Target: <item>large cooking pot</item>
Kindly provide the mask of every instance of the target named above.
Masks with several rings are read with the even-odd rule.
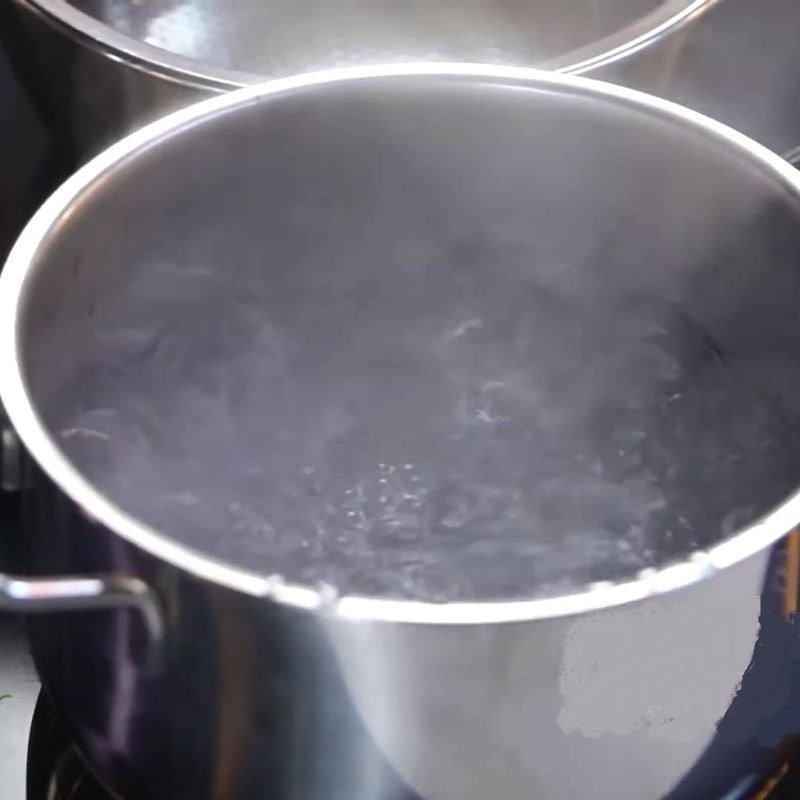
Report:
[[[286,0],[224,0],[121,2],[114,0],[9,0],[0,6],[5,13],[0,27],[28,85],[54,127],[81,155],[95,150],[142,123],[199,98],[275,77],[337,67],[409,61],[469,61],[544,67],[577,73],[602,69],[653,89],[670,80],[685,37],[672,35],[684,31],[719,0],[535,0],[406,2],[350,0],[340,3],[321,0],[301,6]]]
[[[96,771],[122,796],[149,800],[374,799],[483,800],[712,797],[749,787],[795,724],[790,699],[791,617],[797,606],[797,546],[772,550],[800,519],[798,434],[800,178],[788,163],[724,126],[658,99],[593,81],[500,66],[431,65],[349,69],[275,81],[191,106],[134,133],[82,168],[47,201],[20,237],[0,277],[0,358],[4,409],[32,460],[25,493],[32,565],[39,578],[6,577],[0,584],[0,605],[25,612],[88,608],[88,612],[32,618],[33,646],[42,680]],[[283,570],[264,563],[264,537],[286,545],[285,532],[214,497],[242,475],[257,475],[269,515],[274,482],[258,470],[303,466],[305,434],[338,437],[354,421],[315,406],[316,397],[350,402],[375,433],[355,440],[368,449],[375,437],[423,470],[426,459],[475,440],[542,465],[542,517],[520,533],[518,561],[498,569],[478,534],[469,561],[459,549],[453,508],[428,546],[438,556],[412,575],[392,548],[373,589],[353,574],[339,588],[313,552],[295,551]],[[153,437],[122,436],[122,483],[81,459],[111,441],[97,392],[120,389]],[[492,382],[455,404],[462,440],[437,426],[447,397],[476,364],[502,367],[513,391]],[[179,450],[217,440],[206,456],[174,469],[156,459],[177,436]],[[275,409],[282,378],[305,363],[311,391]],[[243,438],[232,420],[247,415],[247,397],[263,404],[264,424]],[[597,492],[620,489],[631,502],[620,529]],[[95,431],[67,428],[71,399],[93,407]],[[331,466],[333,481],[358,461],[340,442]],[[178,510],[157,527],[150,515],[155,494]],[[175,488],[191,475],[206,486],[189,497]],[[484,519],[488,531],[506,502],[496,495]],[[142,412],[156,395],[178,404]],[[338,556],[361,558],[345,535]],[[145,488],[137,501],[120,492],[131,484]],[[517,431],[514,415],[535,414]],[[375,487],[392,469],[381,463]]]

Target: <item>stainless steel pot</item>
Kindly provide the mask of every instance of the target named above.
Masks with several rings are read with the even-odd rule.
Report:
[[[360,64],[418,61],[466,61],[547,67],[575,74],[603,69],[653,89],[670,80],[684,37],[677,35],[719,0],[612,0],[602,3],[552,0],[488,2],[484,0],[401,3],[352,0],[342,3],[315,2],[298,9],[296,3],[274,0],[268,3],[249,0],[127,3],[87,0],[9,0],[1,7],[6,13],[0,26],[43,113],[80,154],[96,150],[139,124],[201,97],[289,74]]]
[[[758,777],[752,758],[770,760],[796,722],[784,713],[792,625],[784,619],[797,603],[797,543],[778,570],[771,549],[800,520],[800,495],[783,496],[799,477],[790,470],[778,483],[760,480],[776,442],[766,439],[739,466],[712,462],[735,483],[745,516],[711,528],[700,550],[671,552],[665,537],[653,566],[607,581],[511,602],[437,603],[345,596],[248,570],[184,545],[121,510],[87,481],[63,453],[52,431],[61,382],[96,343],[96,314],[153,255],[193,267],[200,246],[226,271],[258,259],[290,257],[281,240],[291,208],[306,208],[305,226],[312,234],[332,207],[308,205],[310,197],[336,197],[337,240],[307,236],[304,256],[335,264],[339,247],[353,259],[366,208],[387,254],[401,219],[412,250],[417,235],[431,236],[428,211],[452,222],[432,229],[442,252],[462,252],[464,231],[517,232],[520,259],[578,259],[577,279],[615,263],[604,282],[622,298],[632,291],[670,299],[706,331],[690,356],[697,370],[726,358],[739,387],[761,399],[789,444],[795,435],[800,333],[796,324],[800,230],[800,177],[786,162],[731,130],[678,106],[610,85],[522,69],[446,65],[352,69],[276,81],[186,108],[126,138],[81,169],[49,199],[22,234],[0,277],[0,356],[3,404],[34,465],[26,500],[34,578],[3,578],[0,605],[22,612],[88,607],[93,613],[37,617],[31,629],[41,678],[97,771],[121,796],[160,800],[250,800],[254,798],[480,800],[711,797],[751,787]],[[611,307],[602,291],[595,301],[610,323],[637,306]],[[705,513],[709,497],[690,482],[684,499]],[[769,650],[775,669],[755,668]]]

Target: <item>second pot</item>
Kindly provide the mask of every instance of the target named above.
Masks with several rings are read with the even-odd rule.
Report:
[[[10,0],[0,5],[0,30],[25,82],[54,131],[82,158],[140,125],[189,102],[271,78],[324,69],[380,63],[413,62],[478,62],[541,67],[572,73],[601,73],[657,91],[671,82],[681,50],[697,21],[720,0],[607,0],[603,2],[547,0],[457,0],[399,3],[388,0],[295,3],[282,0],[196,0],[178,3],[162,1],[134,4],[77,0]]]

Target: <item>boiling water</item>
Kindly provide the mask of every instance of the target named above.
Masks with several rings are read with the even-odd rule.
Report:
[[[641,568],[684,556],[767,510],[753,506],[749,497],[774,503],[791,489],[798,474],[798,448],[768,400],[758,394],[698,326],[674,304],[613,289],[602,273],[555,263],[529,265],[513,247],[494,253],[490,278],[476,252],[464,253],[454,269],[435,264],[420,251],[398,252],[392,271],[363,266],[266,269],[259,263],[228,271],[158,262],[145,265],[124,289],[96,308],[91,335],[98,355],[80,366],[62,393],[71,400],[57,432],[65,450],[85,474],[121,507],[182,542],[241,566],[303,582],[331,584],[337,591],[438,601],[537,596],[599,580],[633,576]]]

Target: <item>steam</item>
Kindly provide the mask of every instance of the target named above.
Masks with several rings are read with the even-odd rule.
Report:
[[[278,106],[234,131],[173,152],[186,230],[146,227],[129,249],[137,253],[86,322],[87,339],[69,380],[57,391],[59,414],[50,420],[70,458],[112,500],[176,539],[245,567],[340,591],[441,601],[530,597],[620,578],[692,553],[758,517],[787,494],[800,476],[797,417],[792,398],[800,395],[798,326],[788,302],[799,290],[784,253],[796,244],[796,216],[755,187],[750,171],[737,171],[699,135],[643,126],[632,111],[629,126],[572,100],[561,105],[548,94],[523,104],[502,91],[473,96],[439,86],[420,98],[401,91],[382,102],[345,91],[296,109],[284,120]],[[220,221],[213,203],[191,204],[194,175],[181,158],[201,166],[200,188],[212,186],[231,203]],[[268,141],[276,157],[231,159],[224,141],[261,153]]]

